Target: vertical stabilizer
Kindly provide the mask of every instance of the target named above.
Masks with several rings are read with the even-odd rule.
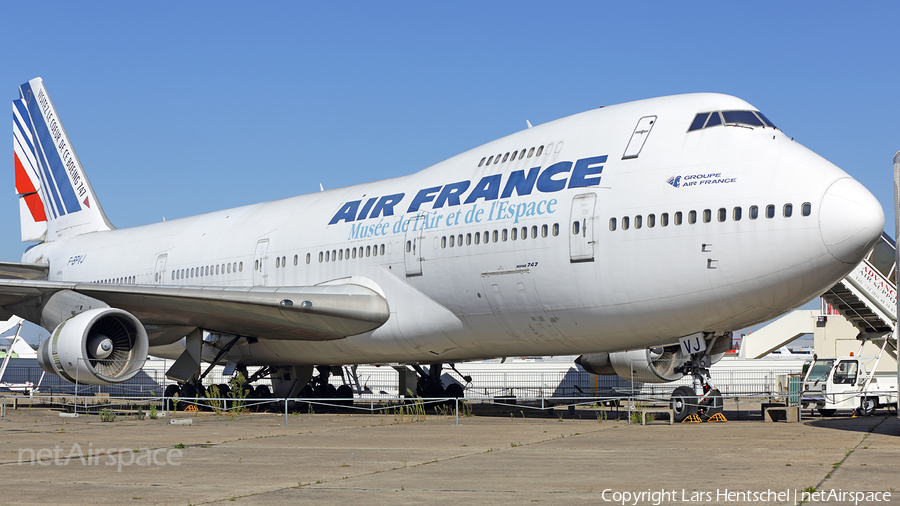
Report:
[[[40,77],[20,86],[20,99],[13,101],[13,136],[16,192],[20,201],[20,220],[23,241],[50,241],[91,232],[110,230],[114,228],[107,219],[95,195]]]

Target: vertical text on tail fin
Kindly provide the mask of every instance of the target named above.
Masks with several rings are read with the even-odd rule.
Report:
[[[113,229],[102,210],[41,79],[36,78],[20,86],[20,99],[13,101],[13,136],[16,192],[20,200],[20,217],[23,241],[50,241],[86,233]]]

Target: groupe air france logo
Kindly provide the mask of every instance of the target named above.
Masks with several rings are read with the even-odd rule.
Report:
[[[678,175],[680,176],[673,176],[668,179],[667,182],[669,184],[676,188],[679,188],[681,183],[682,176]]]

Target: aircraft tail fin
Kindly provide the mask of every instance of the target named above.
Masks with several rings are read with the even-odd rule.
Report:
[[[41,78],[35,78],[20,86],[20,99],[13,101],[13,138],[16,193],[19,199],[22,241],[51,241],[87,233],[114,229],[104,213],[45,88]]]

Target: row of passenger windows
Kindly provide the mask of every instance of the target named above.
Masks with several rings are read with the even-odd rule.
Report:
[[[172,271],[171,276],[171,280],[193,278],[237,272],[243,272],[243,262],[235,262],[233,263],[221,264],[191,268],[177,269]]]
[[[510,161],[520,160],[527,157],[528,158],[540,156],[545,153],[545,146],[542,145],[536,148],[534,146],[527,150],[527,156],[525,149],[515,151],[488,157],[483,157],[479,163],[478,167]],[[546,154],[554,153],[554,144],[551,143],[546,146]],[[560,152],[563,145],[562,140],[556,144],[555,152]]]
[[[97,280],[92,283],[99,284],[134,284],[136,281],[136,276],[124,276],[126,277],[121,277],[105,279]]]
[[[764,214],[767,219],[773,219],[776,214],[776,205],[770,204],[765,207]],[[784,204],[781,211],[782,217],[789,218],[793,216],[793,204]],[[728,210],[724,208],[719,208],[716,213],[716,221],[725,222],[728,218]],[[731,213],[732,221],[741,221],[743,214],[742,207],[734,207]],[[673,213],[672,222],[676,227],[683,224],[684,217],[682,211]],[[701,217],[704,224],[713,221],[713,210],[707,209],[702,211]],[[754,205],[749,208],[748,216],[751,221],[759,218],[759,207]],[[687,224],[696,224],[698,217],[698,211],[692,210],[687,213]],[[656,214],[648,214],[646,218],[646,227],[651,228],[656,227]],[[633,225],[636,230],[643,227],[645,223],[642,215],[634,216]],[[632,225],[631,217],[621,217],[621,230],[628,230]],[[807,202],[801,205],[801,215],[806,217],[811,215],[811,204]],[[662,213],[659,217],[660,226],[665,227],[669,225],[669,213]],[[609,222],[609,231],[615,231],[619,226],[618,218],[612,217]],[[574,223],[573,233],[577,234],[578,221]]]
[[[697,114],[690,126],[688,132],[692,131],[727,124],[743,124],[753,126],[768,126],[776,129],[774,124],[770,121],[759,111],[711,111]]]
[[[441,237],[441,248],[454,247],[460,247],[464,245],[468,245],[484,243],[484,244],[519,240],[525,240],[529,238],[529,227],[525,226],[526,227],[470,233],[446,236]],[[533,240],[539,237],[545,238],[551,234],[551,226],[544,224],[539,227],[536,225],[530,227],[530,236]],[[559,236],[559,224],[552,224],[552,236]],[[407,241],[406,249],[409,253],[411,246],[411,242]]]
[[[320,263],[354,258],[373,257],[390,253],[390,244],[387,245],[387,250],[385,244],[376,245],[362,246],[351,248],[319,252],[318,257]],[[307,253],[307,263],[310,263],[310,255]]]

